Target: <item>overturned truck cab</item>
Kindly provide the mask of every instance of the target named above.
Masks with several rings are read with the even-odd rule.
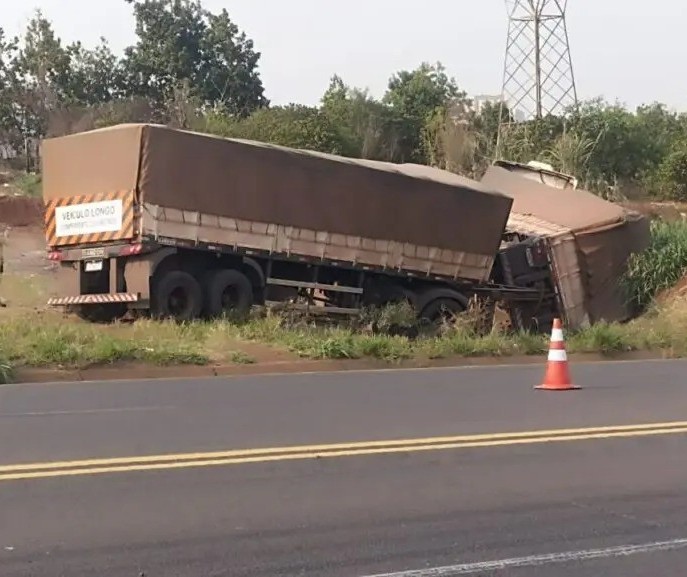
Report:
[[[507,233],[516,236],[521,240],[535,238],[542,242],[549,259],[551,276],[556,290],[558,305],[561,317],[570,329],[580,329],[599,322],[623,322],[633,317],[634,313],[629,304],[621,282],[631,255],[645,250],[650,244],[650,223],[644,215],[607,201],[587,191],[577,188],[577,182],[570,177],[536,165],[528,165],[506,162],[497,162],[488,169],[481,182],[490,188],[511,197],[514,201],[507,225]]]

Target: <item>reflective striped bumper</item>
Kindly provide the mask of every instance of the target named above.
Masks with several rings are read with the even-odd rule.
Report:
[[[54,298],[49,299],[47,304],[50,306],[63,306],[83,304],[96,304],[119,303],[132,303],[140,301],[139,294],[125,293],[116,293],[114,294],[93,294],[74,296]]]

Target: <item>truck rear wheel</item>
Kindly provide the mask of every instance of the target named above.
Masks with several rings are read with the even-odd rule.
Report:
[[[248,277],[239,271],[230,269],[223,269],[210,272],[204,279],[203,285],[205,296],[204,314],[210,317],[219,317],[226,314],[231,315],[244,316],[248,314],[253,304],[253,287]]]
[[[80,319],[93,323],[98,323],[107,324],[122,319],[126,314],[128,310],[126,304],[118,303],[106,303],[108,304],[86,305],[79,305],[73,310]]]
[[[450,289],[434,289],[422,294],[419,300],[419,308],[420,312],[419,317],[421,321],[428,322],[434,325],[439,325],[450,320],[457,315],[463,313],[467,308],[468,301],[464,295]]]
[[[203,294],[200,284],[191,274],[180,270],[171,270],[163,274],[154,284],[152,293],[151,312],[155,318],[170,318],[181,322],[193,320],[201,316],[203,301]]]
[[[420,318],[433,324],[439,324],[450,321],[455,316],[465,311],[464,306],[456,300],[448,298],[440,298],[433,301],[426,306],[421,313]]]

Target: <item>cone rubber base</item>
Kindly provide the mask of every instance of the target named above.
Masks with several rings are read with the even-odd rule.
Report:
[[[557,385],[551,385],[544,384],[533,387],[536,389],[539,390],[560,391],[564,391],[579,390],[582,388],[576,385],[563,385],[565,386]]]

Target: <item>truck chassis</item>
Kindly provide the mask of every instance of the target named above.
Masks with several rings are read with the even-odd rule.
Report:
[[[421,319],[431,322],[465,311],[471,297],[505,302],[513,329],[547,331],[560,309],[545,239],[508,239],[498,254],[489,282],[479,284],[433,275],[415,274],[406,270],[357,265],[353,263],[258,251],[239,247],[164,237],[143,237],[140,242],[70,247],[50,252],[50,259],[59,263],[62,294],[72,295],[49,299],[49,305],[68,308],[91,322],[108,322],[125,317],[130,312],[183,321],[232,315],[245,316],[253,305],[282,306],[315,314],[357,316],[363,309],[406,300]]]

